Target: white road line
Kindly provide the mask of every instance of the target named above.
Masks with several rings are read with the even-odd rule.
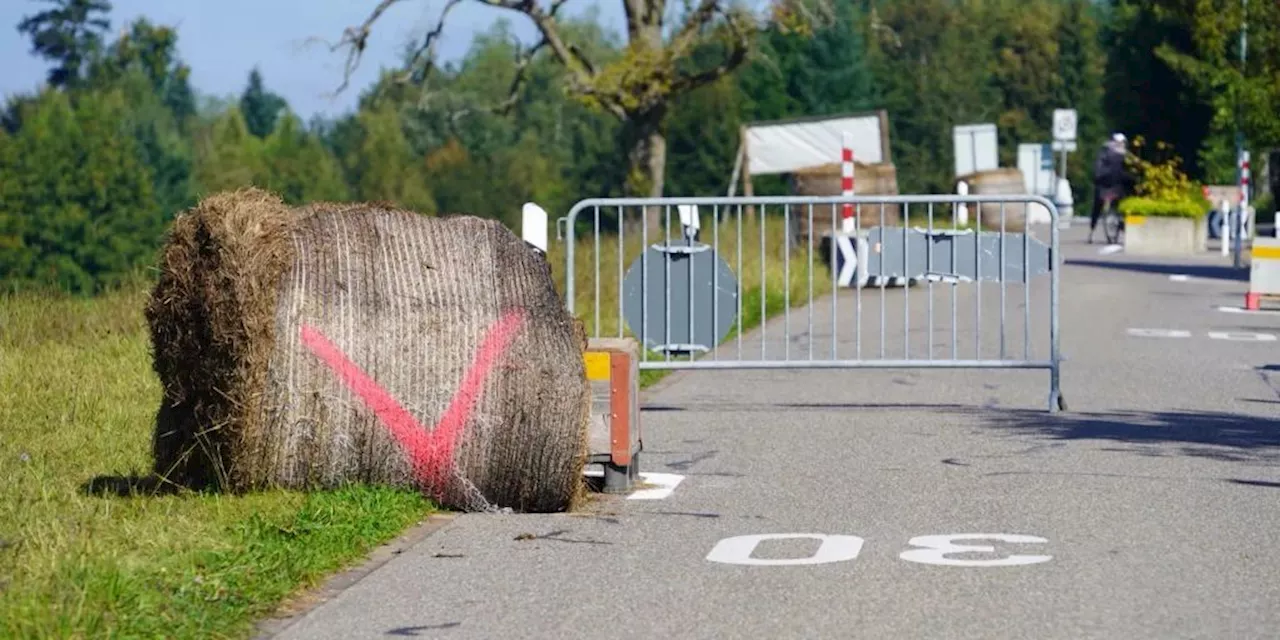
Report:
[[[640,472],[640,478],[648,484],[655,485],[655,487],[637,490],[627,497],[628,500],[657,500],[669,497],[684,478],[683,475],[660,473],[652,473]]]
[[[1168,277],[1171,281],[1180,282],[1187,282],[1192,278],[1186,274],[1172,274]]]
[[[1113,254],[1119,252],[1123,250],[1123,245],[1108,245],[1099,249],[1098,253],[1102,255],[1106,255]]]
[[[1139,328],[1129,328],[1127,331],[1128,335],[1136,337],[1176,338],[1187,338],[1191,337],[1191,332],[1183,330],[1163,329]]]
[[[1236,341],[1250,341],[1267,342],[1276,341],[1276,335],[1265,333],[1239,332],[1224,332],[1212,331],[1207,333],[1210,339]]]
[[[1218,305],[1217,310],[1223,312],[1232,313],[1253,314],[1276,315],[1280,315],[1280,311],[1276,310],[1248,310],[1241,307],[1219,306]]]

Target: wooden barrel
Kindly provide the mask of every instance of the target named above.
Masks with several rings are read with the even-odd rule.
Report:
[[[799,196],[839,196],[842,192],[841,185],[842,163],[832,163],[804,169],[793,173],[790,181],[792,194]],[[855,192],[859,195],[898,195],[898,190],[895,167],[892,163],[870,164],[855,163]],[[831,231],[833,210],[837,217],[836,228],[840,228],[839,205],[813,206],[813,223],[816,238]],[[859,228],[864,229],[881,225],[881,205],[863,205],[855,209],[855,215],[859,221]],[[796,213],[795,240],[806,242],[809,234],[809,214],[807,206],[804,211]],[[896,226],[900,224],[900,205],[887,203],[883,208],[883,225]]]
[[[957,182],[963,181],[968,183],[970,196],[995,195],[1026,195],[1027,191],[1022,172],[1016,168],[998,168],[973,173],[957,178]],[[1026,223],[1027,205],[1023,203],[1003,203],[1004,230],[1008,231],[1024,231]],[[980,224],[983,231],[999,231],[1001,227],[1002,204],[983,202],[981,206]],[[971,211],[969,220],[976,225],[979,221],[978,216]]]

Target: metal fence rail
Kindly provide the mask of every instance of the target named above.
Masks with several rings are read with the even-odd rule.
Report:
[[[642,346],[641,369],[910,368],[1044,369],[1050,371],[1049,411],[1065,408],[1060,388],[1058,211],[1050,200],[1032,195],[971,196],[901,196],[650,198],[590,199],[579,202],[558,222],[564,226],[566,261],[566,303],[595,337],[635,337]],[[1044,221],[1026,225],[1035,211]]]

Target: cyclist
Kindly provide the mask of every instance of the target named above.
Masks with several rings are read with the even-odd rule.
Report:
[[[1125,163],[1127,155],[1125,135],[1117,132],[1104,144],[1097,157],[1094,168],[1094,194],[1088,239],[1088,243],[1092,244],[1094,231],[1102,211],[1104,196],[1111,195],[1113,205],[1126,195],[1127,189],[1131,182]]]

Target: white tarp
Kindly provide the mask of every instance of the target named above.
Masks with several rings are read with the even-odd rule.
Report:
[[[748,176],[787,173],[806,168],[842,162],[842,135],[847,132],[852,136],[855,161],[862,164],[875,164],[883,161],[880,114],[874,113],[854,116],[839,116],[827,119],[747,125],[745,133],[748,161]]]
[[[996,124],[984,123],[985,124],[961,125],[953,128],[955,167],[956,177],[962,176],[981,171],[992,170],[998,168],[998,137]]]

